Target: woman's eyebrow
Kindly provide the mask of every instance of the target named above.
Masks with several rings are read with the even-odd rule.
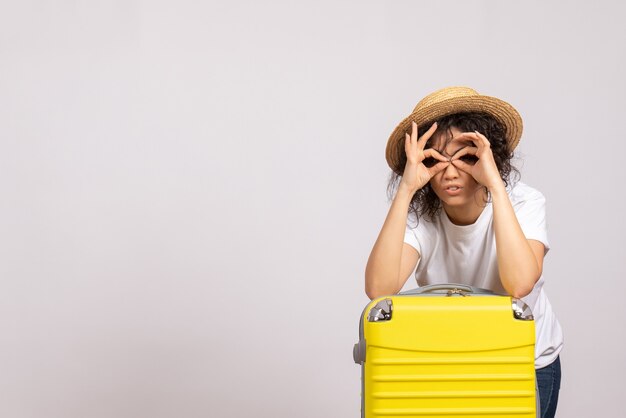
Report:
[[[465,139],[463,140],[457,140],[456,143],[457,144],[465,146],[469,146],[473,145],[473,142],[471,140]]]
[[[471,146],[471,144],[467,143],[464,145],[463,145],[455,151],[453,153],[451,156],[452,157],[457,154],[457,153],[463,149],[464,149]]]
[[[469,141],[458,142],[459,148],[455,150],[452,154],[448,154],[451,157],[463,149],[474,145],[471,141]],[[447,154],[446,150],[447,147],[441,148],[436,148],[433,146],[429,147],[432,149],[443,155]]]

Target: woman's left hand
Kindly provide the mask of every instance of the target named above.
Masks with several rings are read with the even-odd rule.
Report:
[[[459,139],[471,141],[476,147],[470,146],[463,148],[451,157],[451,163],[459,169],[471,175],[476,181],[490,190],[495,187],[503,185],[503,183],[492,153],[488,139],[483,135],[476,131],[474,132],[464,132],[457,136]],[[472,164],[471,159],[467,156],[473,156],[478,159]]]

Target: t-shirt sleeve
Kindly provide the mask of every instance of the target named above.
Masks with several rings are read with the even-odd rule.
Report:
[[[527,239],[531,239],[539,241],[543,243],[547,254],[549,248],[546,219],[546,200],[542,193],[527,186],[523,185],[520,190],[515,190],[513,197],[513,205],[519,223],[523,232]]]
[[[424,235],[425,233],[424,228],[425,226],[423,221],[418,222],[414,214],[410,213],[408,217],[405,231],[404,242],[410,245],[417,250],[420,255],[420,260],[422,259],[423,253],[425,242]]]
[[[408,224],[407,224],[405,232],[404,241],[406,243],[410,245],[417,250],[419,254],[422,254],[420,244],[418,238],[417,230],[413,228]]]

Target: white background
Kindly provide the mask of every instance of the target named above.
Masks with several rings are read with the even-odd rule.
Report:
[[[423,96],[446,85],[466,85],[514,104],[526,122],[519,151],[522,180],[543,192],[547,198],[551,249],[545,263],[546,288],[566,335],[559,416],[622,418],[625,328],[624,120],[626,88],[625,7],[621,1],[232,1],[5,1],[0,7],[0,416],[13,418],[188,417],[359,417],[360,368],[352,362],[352,346],[358,338],[358,318],[367,301],[363,288],[364,265],[387,212],[385,146],[389,134]]]

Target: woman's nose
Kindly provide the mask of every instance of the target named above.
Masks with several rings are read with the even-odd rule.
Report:
[[[459,177],[458,169],[451,163],[444,169],[443,175],[444,179],[454,179]]]

